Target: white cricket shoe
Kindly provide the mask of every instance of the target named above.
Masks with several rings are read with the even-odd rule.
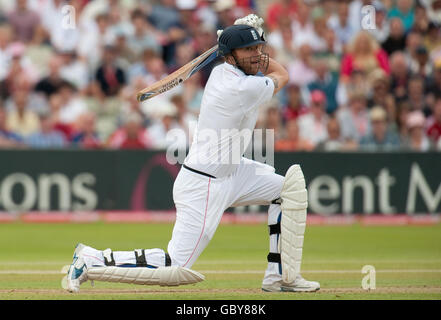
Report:
[[[298,275],[295,280],[291,283],[286,283],[282,281],[278,281],[268,285],[262,285],[262,290],[268,292],[312,292],[320,290],[320,284],[315,281],[309,281],[305,280],[302,276]]]
[[[80,285],[84,282],[88,280],[87,273],[87,267],[85,262],[82,256],[82,252],[85,247],[85,245],[78,243],[74,252],[72,264],[70,266],[67,275],[67,289],[69,292],[78,293],[79,291]]]

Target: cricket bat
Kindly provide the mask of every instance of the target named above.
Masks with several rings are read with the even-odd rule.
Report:
[[[156,96],[169,90],[173,88],[189,78],[195,73],[197,72],[216,58],[217,58],[219,54],[218,49],[218,45],[216,45],[180,68],[163,79],[158,81],[142,90],[137,94],[137,100],[141,102]]]

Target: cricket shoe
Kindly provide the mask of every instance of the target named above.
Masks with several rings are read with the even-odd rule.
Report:
[[[80,288],[80,285],[84,282],[88,280],[87,273],[87,267],[83,257],[82,252],[85,247],[86,246],[80,243],[76,247],[74,252],[72,264],[70,266],[67,275],[67,289],[69,292],[78,293]]]
[[[305,280],[302,276],[298,275],[295,280],[291,283],[286,283],[282,281],[278,281],[268,285],[262,285],[262,290],[268,292],[314,292],[320,290],[320,284],[315,281],[309,281]]]

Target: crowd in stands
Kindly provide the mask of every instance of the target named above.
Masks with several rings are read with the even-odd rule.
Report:
[[[179,128],[186,136],[178,140],[182,147],[189,146],[202,99],[204,87],[212,68],[224,61],[217,59],[180,85],[156,98],[140,103],[136,100],[137,92],[163,78],[216,44],[216,31],[233,24],[236,19],[251,13],[264,17],[267,41],[266,50],[270,56],[283,64],[289,72],[290,82],[270,102],[262,106],[257,128],[274,130],[275,151],[441,151],[441,0],[260,0],[0,0],[0,148],[162,149],[177,141],[167,134]]]

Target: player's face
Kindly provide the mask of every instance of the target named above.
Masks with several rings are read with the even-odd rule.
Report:
[[[261,45],[249,46],[251,47],[239,48],[234,50],[233,55],[235,58],[237,64],[246,74],[251,75],[255,75],[260,71],[264,73],[268,66],[269,59],[267,54],[263,52],[263,46]]]

